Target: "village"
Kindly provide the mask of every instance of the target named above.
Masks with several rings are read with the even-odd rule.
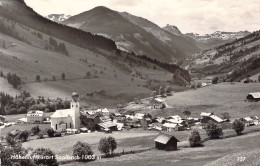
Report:
[[[162,95],[154,95],[148,98],[142,99],[123,105],[118,105],[116,109],[109,109],[105,108],[91,109],[81,105],[80,96],[77,92],[71,94],[70,109],[65,109],[57,110],[53,113],[45,113],[44,111],[36,110],[31,110],[23,117],[18,119],[14,122],[7,122],[5,116],[0,116],[2,132],[6,129],[14,135],[20,132],[19,127],[31,126],[33,128],[43,125],[45,129],[40,132],[36,135],[31,134],[30,138],[26,141],[27,145],[32,141],[37,144],[39,140],[46,139],[48,143],[48,133],[51,129],[54,133],[54,137],[65,137],[70,136],[72,140],[75,135],[75,139],[80,138],[76,135],[79,135],[81,139],[95,136],[99,132],[101,137],[113,136],[121,133],[127,135],[128,132],[131,135],[143,133],[145,138],[149,136],[149,140],[154,142],[154,148],[161,150],[178,150],[178,144],[183,144],[183,135],[186,135],[194,130],[204,131],[208,123],[213,123],[219,125],[224,130],[229,130],[233,128],[233,122],[237,119],[230,118],[229,114],[227,113],[218,116],[211,112],[201,112],[199,117],[192,117],[190,111],[183,111],[182,114],[172,114],[168,116],[160,116],[152,115],[152,111],[161,112],[170,107],[166,102],[167,97],[174,95],[174,93]],[[253,126],[257,126],[259,124],[259,120],[258,116],[239,117],[239,121],[243,122],[246,128]],[[253,92],[255,93],[250,93],[245,97],[248,102],[257,102],[260,98],[260,92]],[[134,153],[135,148],[128,148]],[[152,148],[149,144],[149,148],[141,148],[141,149]],[[9,131],[12,126],[14,130]],[[2,136],[2,142],[4,142],[4,138]],[[140,150],[140,148],[135,149]]]

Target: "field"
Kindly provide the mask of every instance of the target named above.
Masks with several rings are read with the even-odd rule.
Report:
[[[137,165],[142,166],[149,165],[153,166],[160,165],[171,165],[190,166],[191,164],[195,166],[199,166],[207,164],[210,166],[231,165],[245,165],[249,163],[254,163],[258,162],[259,154],[260,150],[258,146],[260,142],[260,133],[258,132],[237,137],[215,140],[211,140],[204,143],[204,147],[195,148],[183,147],[179,147],[179,150],[170,152],[154,150],[136,154],[132,154],[113,158],[103,158],[103,159],[88,163],[88,165],[106,165],[115,166],[126,165],[124,166]],[[83,163],[76,163],[76,164],[80,166],[86,165]],[[65,166],[70,166],[75,165],[75,163],[71,163]],[[247,152],[251,152],[248,154],[254,154],[254,156],[247,155]],[[245,157],[246,162],[242,162],[243,157]],[[226,155],[229,160],[224,160]],[[254,161],[250,161],[250,159],[254,158]],[[228,161],[231,163],[226,163]],[[224,157],[223,159],[220,158]]]
[[[118,148],[115,152],[129,151],[134,150],[139,150],[149,148],[153,146],[153,140],[159,132],[153,132],[145,131],[139,130],[141,131],[122,131],[114,132],[111,134],[105,134],[104,132],[84,133],[78,135],[74,135],[55,138],[49,138],[38,140],[32,140],[28,142],[23,143],[23,147],[28,148],[32,148],[34,149],[42,147],[49,148],[55,152],[55,154],[61,156],[72,155],[73,149],[73,145],[74,145],[79,141],[86,142],[90,144],[93,150],[95,155],[101,154],[98,150],[98,144],[99,140],[103,137],[113,136],[118,142]]]
[[[185,110],[191,111],[191,117],[199,117],[200,112],[212,112],[219,116],[224,112],[228,112],[232,118],[239,118],[247,116],[260,116],[260,102],[248,102],[246,99],[248,93],[255,92],[260,92],[260,83],[242,84],[244,83],[236,83],[232,85],[228,83],[222,83],[220,84],[214,85],[202,88],[196,90],[192,90],[176,93],[172,96],[167,98],[166,103],[172,108],[159,112],[153,112],[153,114],[163,114],[161,115],[173,114],[184,115],[181,113]]]

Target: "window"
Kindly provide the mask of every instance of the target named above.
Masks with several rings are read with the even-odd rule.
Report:
[[[72,128],[71,122],[70,124],[70,128]]]
[[[67,122],[66,124],[66,130],[67,128]]]
[[[57,129],[57,123],[56,125],[56,131]]]

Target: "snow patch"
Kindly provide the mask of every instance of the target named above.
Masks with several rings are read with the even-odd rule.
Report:
[[[76,28],[80,28],[85,22],[80,22],[82,23],[78,22],[80,23],[72,23],[68,24],[68,26]]]
[[[102,36],[106,38],[111,39],[111,36],[107,34],[103,33],[97,33],[97,35]]]

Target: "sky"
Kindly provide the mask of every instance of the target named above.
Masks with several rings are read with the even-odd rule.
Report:
[[[252,32],[260,29],[260,0],[25,0],[26,4],[32,8],[38,13],[44,16],[51,14],[60,14],[75,15],[98,6],[104,6],[116,11],[125,12],[148,19],[153,22],[162,27],[168,24],[177,26],[182,33],[190,33],[190,32],[202,34],[212,33],[216,31],[225,31],[234,32],[247,30]]]

